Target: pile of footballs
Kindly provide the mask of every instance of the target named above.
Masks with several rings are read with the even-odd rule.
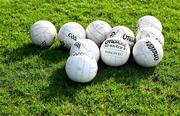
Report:
[[[58,35],[60,39],[62,45],[66,48],[70,49],[70,55],[66,63],[65,69],[68,77],[72,80],[76,82],[83,83],[89,82],[94,79],[96,75],[98,70],[98,66],[97,61],[101,58],[104,63],[109,66],[115,67],[124,65],[128,61],[131,51],[132,51],[133,56],[136,63],[144,67],[151,67],[155,66],[162,60],[163,56],[163,52],[164,38],[162,32],[162,24],[158,19],[153,16],[144,16],[138,20],[136,27],[136,38],[132,31],[128,27],[124,26],[117,26],[113,28],[105,21],[98,20],[91,22],[85,30],[81,25],[75,22],[69,22],[63,25],[60,29]],[[57,36],[57,32],[55,27],[50,21],[41,20],[32,25],[30,32],[31,39],[33,44],[41,46],[51,46],[54,42]]]

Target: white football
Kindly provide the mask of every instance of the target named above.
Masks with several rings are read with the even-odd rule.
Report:
[[[38,21],[31,26],[30,32],[30,36],[33,44],[40,46],[51,46],[54,42],[56,38],[57,32],[56,28],[55,27],[51,22],[45,20],[41,20],[39,21]]]
[[[163,56],[163,50],[162,46],[159,42],[152,38],[148,37],[149,38],[145,38],[140,40],[134,45],[133,50],[133,56],[137,64],[138,64],[144,67],[151,67],[155,66],[162,60]]]
[[[110,66],[119,66],[123,65],[128,61],[130,54],[130,48],[128,44],[123,38],[113,37],[111,38],[109,38],[105,40],[101,46],[100,50],[101,56],[102,59],[104,63]]]
[[[128,27],[124,26],[117,26],[113,28],[112,28],[108,34],[107,33],[107,38],[116,37],[122,38],[127,41],[130,47],[131,48],[132,48],[135,42],[135,35],[134,34]]]
[[[94,58],[90,58],[89,56],[82,54],[75,53],[75,54],[70,56],[67,61],[65,68],[67,75],[71,80],[77,82],[82,83],[86,83],[92,81],[95,77],[97,73],[98,70],[98,66],[96,60]]]
[[[86,33],[83,27],[79,24],[75,22],[69,22],[65,24],[60,28],[59,33],[59,35],[58,33],[61,43],[65,46],[63,47],[70,48],[77,40],[81,39],[85,39],[86,37]]]
[[[111,30],[111,26],[106,22],[104,21],[99,20],[95,21],[89,24],[87,28],[86,27],[87,38],[92,40],[99,46],[100,46],[102,42],[106,39],[107,33]]]
[[[157,29],[161,32],[162,32],[162,24],[161,23],[156,17],[147,15],[148,16],[144,16],[138,20],[136,27],[137,32],[138,31],[142,28],[147,27],[153,27]]]
[[[98,61],[100,56],[100,52],[98,46],[97,47],[96,43],[89,39],[80,39],[76,41],[72,46],[70,50],[70,55],[71,55],[77,52],[85,52],[87,55],[96,59],[96,61]]]
[[[158,41],[159,41],[159,42],[163,47],[164,45],[164,37],[162,33],[158,30],[156,28],[150,27],[147,27],[140,29],[138,33],[137,34],[136,38],[136,42],[140,40],[141,39],[149,37],[154,39]]]

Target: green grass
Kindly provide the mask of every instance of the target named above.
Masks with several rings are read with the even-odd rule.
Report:
[[[120,1],[116,0],[82,0],[69,0],[0,0],[0,115],[87,115],[172,115],[180,115],[180,31],[180,2],[177,0],[124,0]],[[128,26],[130,28],[135,32],[135,25],[138,19],[145,15],[153,15],[159,19],[163,25],[163,33],[165,38],[164,57],[160,64],[153,68],[143,68],[137,65],[133,59],[132,56],[126,65],[114,68],[106,66],[101,60],[98,64],[99,68],[96,78],[91,83],[85,84],[78,84],[73,82],[68,79],[65,73],[64,66],[68,57],[69,51],[60,47],[59,39],[58,38],[51,48],[41,48],[32,45],[30,40],[29,33],[30,26],[35,22],[42,19],[48,20],[55,24],[57,31],[65,23],[71,21],[78,22],[86,28],[89,23],[95,20],[100,19],[106,21],[113,26],[122,25]]]

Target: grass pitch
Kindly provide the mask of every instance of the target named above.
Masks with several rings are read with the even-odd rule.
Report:
[[[0,115],[111,115],[180,115],[180,31],[180,2],[177,0],[133,0],[128,1],[124,0],[120,1],[116,0],[68,0],[0,0]],[[74,21],[79,23],[86,28],[89,23],[98,19],[106,21],[113,26],[122,25],[127,26],[135,32],[135,25],[138,19],[145,15],[152,15],[158,18],[163,23],[163,33],[165,38],[164,57],[161,63],[157,66],[153,68],[143,68],[137,65],[133,59],[132,56],[126,65],[115,68],[106,66],[102,61],[99,61],[99,70],[97,76],[91,83],[85,84],[78,84],[73,82],[68,79],[65,73],[64,66],[69,55],[69,51],[59,47],[60,43],[58,38],[51,48],[42,48],[31,45],[29,34],[30,26],[35,22],[42,19],[48,20],[55,24],[58,31],[65,22]]]

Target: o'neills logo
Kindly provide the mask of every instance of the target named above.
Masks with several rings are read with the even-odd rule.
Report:
[[[123,36],[124,41],[125,40],[127,40],[133,42],[134,40],[132,37],[125,34]]]
[[[148,48],[149,49],[151,49],[149,50],[153,53],[154,59],[155,60],[159,60],[159,58],[158,53],[153,44],[149,41],[148,42],[147,40],[146,45]]]
[[[80,48],[81,44],[78,42],[77,41],[74,45],[78,48]]]
[[[110,39],[112,40],[107,40],[105,41],[105,45],[108,44],[118,44],[124,46],[122,47],[127,47],[125,46],[127,45],[118,40],[116,40]]]

